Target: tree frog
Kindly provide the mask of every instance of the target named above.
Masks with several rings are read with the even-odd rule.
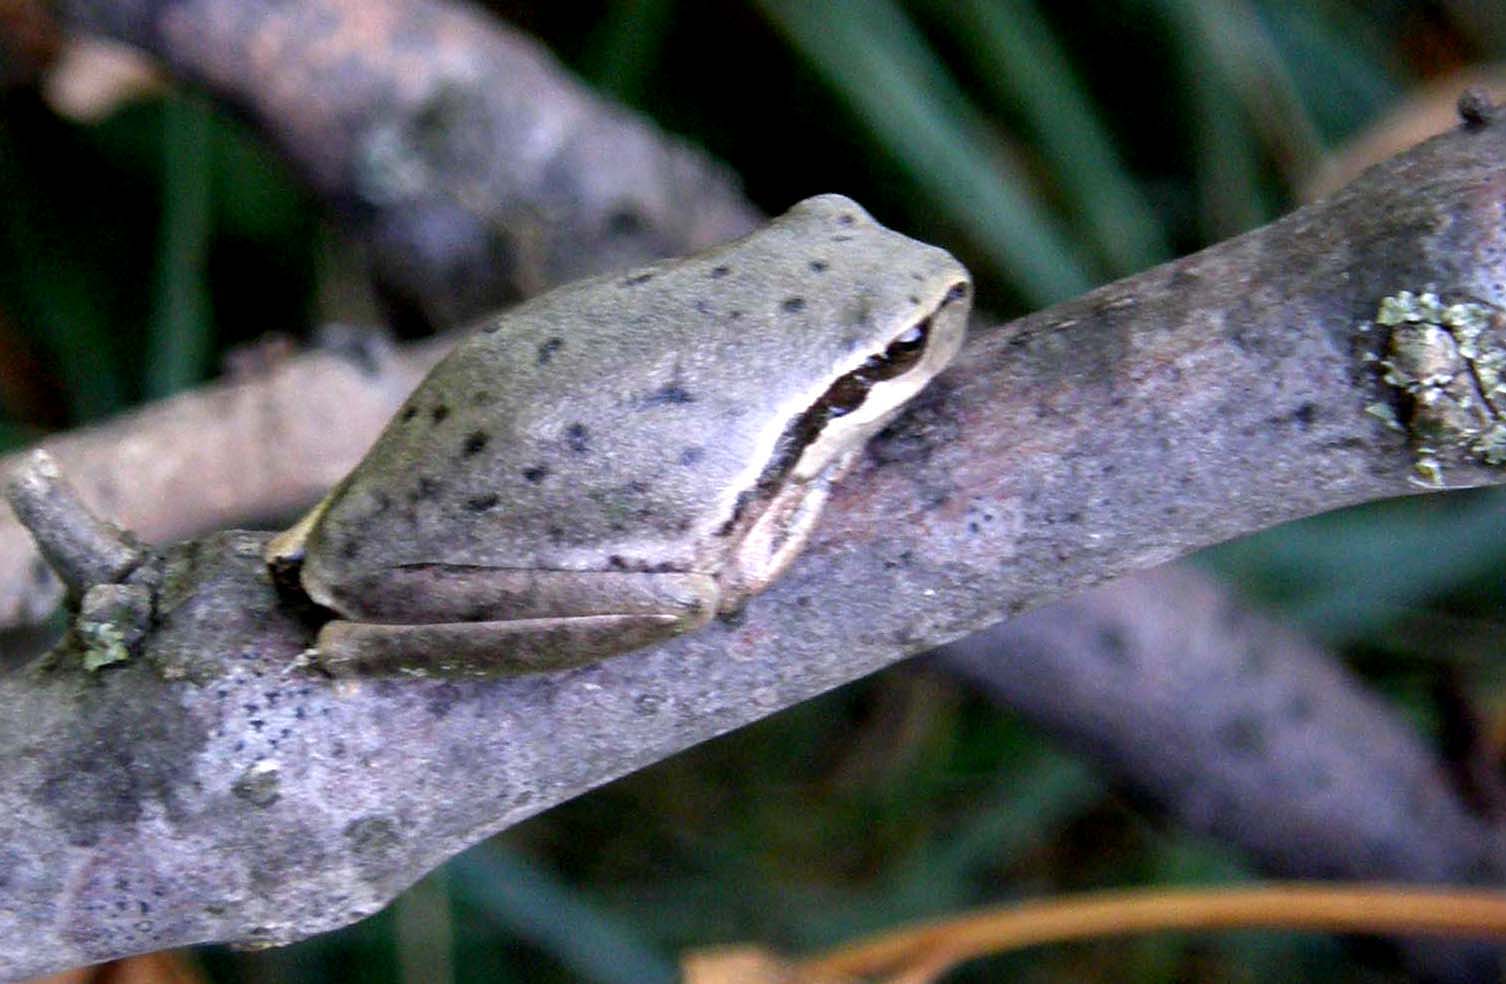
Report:
[[[735,610],[782,573],[806,542],[833,484],[855,463],[864,444],[951,361],[962,343],[970,304],[970,274],[946,252],[889,231],[848,198],[826,194],[806,200],[756,233],[707,253],[560,288],[495,317],[456,347],[417,388],[362,461],[299,523],[270,541],[266,558],[278,575],[336,616],[321,627],[311,659],[331,674],[492,675],[577,666],[668,638]]]

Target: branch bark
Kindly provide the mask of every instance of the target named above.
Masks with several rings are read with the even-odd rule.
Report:
[[[666,645],[568,673],[495,681],[328,681],[294,668],[309,631],[275,596],[259,558],[260,535],[221,533],[155,555],[158,620],[131,664],[90,675],[63,654],[0,681],[0,814],[8,818],[0,892],[0,974],[16,977],[132,952],[207,940],[289,942],[364,916],[463,846],[586,789],[933,645],[1089,585],[1234,535],[1366,499],[1414,492],[1414,448],[1365,409],[1386,392],[1377,370],[1360,359],[1361,332],[1380,298],[1412,285],[1499,301],[1506,275],[1500,216],[1506,127],[1455,131],[1377,169],[1339,195],[1269,227],[974,337],[961,358],[840,489],[814,542],[787,577],[736,619]],[[1499,472],[1461,456],[1445,472],[1457,484],[1497,482]]]

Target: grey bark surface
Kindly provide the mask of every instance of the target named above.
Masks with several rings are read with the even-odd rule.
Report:
[[[0,680],[0,815],[6,818],[0,890],[0,975],[12,978],[133,952],[208,940],[286,943],[367,915],[433,866],[468,844],[593,786],[947,640],[1106,579],[1265,526],[1363,500],[1415,492],[1412,447],[1365,410],[1385,387],[1359,356],[1358,327],[1397,288],[1433,286],[1500,304],[1506,279],[1500,212],[1506,127],[1454,132],[1376,169],[1338,196],[1250,234],[972,338],[957,363],[895,428],[873,444],[865,464],[839,489],[811,546],[786,578],[734,620],[671,643],[568,673],[490,681],[324,680],[296,666],[310,630],[270,587],[256,534],[225,533],[185,543],[151,559],[158,620],[129,664],[83,673],[67,649]],[[1456,484],[1498,482],[1498,470],[1453,460],[1447,474]]]

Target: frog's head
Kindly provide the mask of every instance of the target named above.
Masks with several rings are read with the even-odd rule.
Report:
[[[812,529],[832,485],[857,461],[863,445],[887,424],[955,357],[964,339],[973,289],[968,271],[945,251],[910,239],[881,226],[851,200],[834,194],[804,201],[781,221],[831,224],[832,238],[843,240],[845,290],[828,290],[831,322],[841,325],[825,333],[840,340],[842,354],[834,360],[823,387],[812,390],[792,413],[760,478],[754,501],[743,504],[742,533],[723,584],[723,610],[735,609],[746,597],[772,582],[792,561]]]

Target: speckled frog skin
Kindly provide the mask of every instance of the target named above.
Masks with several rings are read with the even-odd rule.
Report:
[[[849,199],[829,194],[805,201],[763,229],[709,253],[558,289],[487,322],[430,372],[360,464],[306,517],[268,546],[268,563],[336,617],[321,628],[313,658],[331,673],[492,674],[546,670],[586,663],[684,632],[738,607],[781,574],[807,540],[832,484],[855,462],[865,442],[954,357],[962,341],[970,300],[970,276],[948,253],[885,229]]]

